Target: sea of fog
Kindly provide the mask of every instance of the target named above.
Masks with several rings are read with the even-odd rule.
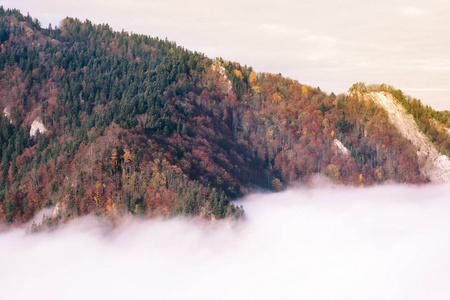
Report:
[[[0,291],[2,299],[277,299],[340,299],[351,300],[408,299],[450,299],[450,186],[430,186],[421,187],[389,186],[356,189],[329,186],[324,188],[298,188],[275,194],[253,194],[240,201],[246,212],[246,220],[242,222],[227,221],[211,223],[191,219],[149,220],[124,219],[120,226],[114,229],[93,217],[85,217],[63,226],[56,231],[27,235],[23,229],[16,229],[0,234]]]

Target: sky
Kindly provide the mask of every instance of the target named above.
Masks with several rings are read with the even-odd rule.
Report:
[[[234,223],[230,221],[207,223],[192,219],[149,220],[123,219],[120,226],[113,229],[107,224],[91,216],[78,219],[61,227],[56,231],[27,235],[23,228],[0,233],[0,289],[4,299],[196,299],[243,299],[374,300],[385,299],[408,300],[447,300],[450,296],[450,217],[449,186],[410,187],[397,185],[354,189],[331,186],[316,188],[297,188],[274,194],[253,194],[240,201],[246,211],[247,219],[243,222]]]
[[[231,0],[166,0],[162,1],[146,0],[80,0],[74,1],[40,0],[2,0],[4,8],[17,8],[38,18],[43,26],[56,25],[67,16],[76,17],[82,20],[88,19],[95,23],[108,23],[113,29],[167,38],[191,50],[201,52],[212,58],[219,57],[253,67],[258,72],[280,73],[308,85],[318,87],[327,92],[347,92],[350,86],[357,82],[390,84],[438,110],[450,109],[450,40],[447,35],[450,30],[450,0],[339,0],[317,0],[313,1],[295,0],[249,0],[243,1]]]

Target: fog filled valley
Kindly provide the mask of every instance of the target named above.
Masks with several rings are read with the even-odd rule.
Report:
[[[280,193],[252,194],[237,202],[245,208],[246,218],[238,221],[224,220],[212,222],[196,218],[141,219],[124,217],[114,229],[100,218],[91,216],[82,217],[60,226],[57,230],[27,234],[24,227],[9,230],[0,234],[0,283],[3,299],[114,299],[137,298],[143,295],[153,299],[407,299],[448,299],[450,272],[450,219],[449,186],[428,185],[419,187],[400,185],[388,185],[365,188],[346,188],[333,185],[322,187],[305,187],[293,188]]]

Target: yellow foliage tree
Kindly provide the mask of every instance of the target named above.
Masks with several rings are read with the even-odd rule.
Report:
[[[336,165],[332,164],[329,164],[326,168],[325,173],[326,171],[327,176],[328,176],[333,179],[333,181],[337,183],[341,181],[341,176],[339,170],[339,169]]]
[[[111,165],[114,173],[115,171],[116,173],[117,166],[117,162],[118,156],[117,149],[115,148],[113,148],[111,154]]]
[[[108,198],[107,203],[106,201],[106,206],[107,210],[106,213],[108,217],[112,216],[115,212],[116,207],[115,203],[113,203],[111,198]]]
[[[259,94],[261,91],[259,86],[256,86],[252,87],[252,89],[253,90],[255,94]]]
[[[95,184],[94,189],[94,201],[96,202],[97,206],[101,206],[101,198],[103,191],[103,189],[101,184],[98,180]]]
[[[235,76],[239,79],[242,79],[243,77],[243,76],[240,70],[235,69],[234,72]]]
[[[272,187],[277,191],[281,190],[282,186],[283,188],[283,184],[278,178],[274,178],[276,179],[272,180]]]
[[[304,84],[302,87],[302,93],[304,94],[308,93],[308,89]]]
[[[253,71],[252,71],[249,76],[249,83],[252,84],[256,81],[256,73]]]
[[[384,176],[384,172],[382,168],[380,167],[378,167],[375,171],[375,177],[377,181],[381,182],[383,180]]]
[[[267,134],[266,132],[266,136],[269,140],[272,139],[274,132],[274,130],[272,129],[268,129]]]
[[[134,159],[134,155],[132,154],[130,150],[126,149],[124,149],[124,153],[123,156],[124,162],[128,164],[129,163]]]
[[[279,102],[282,98],[281,97],[278,93],[274,93],[272,97],[273,99],[273,101],[271,102],[275,103]]]

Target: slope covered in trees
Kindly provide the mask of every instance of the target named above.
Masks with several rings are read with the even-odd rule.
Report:
[[[231,200],[256,188],[279,190],[291,184],[308,181],[314,174],[321,173],[340,183],[362,185],[389,180],[412,183],[428,181],[420,173],[416,150],[388,121],[387,113],[374,104],[352,96],[328,94],[280,75],[253,72],[252,68],[220,59],[212,60],[199,53],[186,50],[169,41],[125,32],[115,32],[107,25],[98,25],[69,18],[62,21],[60,28],[41,28],[39,22],[14,10],[0,8],[0,106],[2,110],[0,140],[0,222],[25,222],[40,208],[57,205],[58,209],[49,222],[91,213],[113,216],[126,213],[149,216],[185,214],[219,218],[243,216],[242,209],[230,204]],[[48,131],[30,137],[30,125],[38,118]],[[344,155],[336,146],[337,140],[350,150]],[[448,139],[437,140],[437,144],[447,147]]]

